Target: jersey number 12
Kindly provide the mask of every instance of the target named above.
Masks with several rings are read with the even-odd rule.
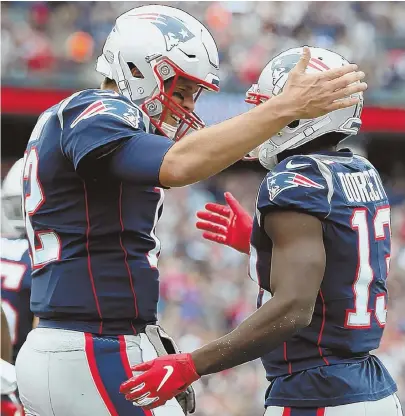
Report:
[[[28,182],[26,191],[23,200],[23,210],[27,235],[29,242],[33,270],[38,269],[49,263],[60,259],[61,245],[59,237],[55,231],[51,230],[46,230],[34,231],[30,218],[41,208],[45,201],[45,197],[38,173],[39,167],[39,159],[37,149],[34,144],[25,154],[24,159],[24,163],[23,180]],[[52,113],[44,113],[37,123],[30,137],[29,144],[38,140],[47,121],[48,121]]]

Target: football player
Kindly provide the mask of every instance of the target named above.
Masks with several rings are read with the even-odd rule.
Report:
[[[1,307],[1,360],[0,362],[1,366],[0,370],[1,370],[0,376],[1,380],[1,416],[15,416],[20,415],[21,406],[19,405],[14,393],[17,387],[16,382],[15,367],[11,364],[12,358],[12,347],[11,336],[6,316],[2,306]]]
[[[387,315],[387,278],[390,254],[390,206],[378,172],[367,159],[355,155],[348,149],[336,150],[336,146],[345,138],[358,132],[361,126],[362,94],[356,94],[360,103],[317,118],[295,120],[254,151],[263,166],[270,170],[260,186],[253,221],[230,194],[225,195],[230,206],[210,206],[198,216],[204,220],[197,225],[206,232],[205,237],[231,246],[250,255],[249,276],[259,285],[258,310],[230,333],[191,353],[162,357],[133,367],[132,371],[146,371],[121,385],[121,390],[129,400],[146,409],[157,407],[204,375],[224,370],[261,357],[270,384],[265,397],[266,416],[380,416],[398,416],[401,412],[394,381],[379,359],[369,352],[379,347]],[[302,48],[284,51],[266,66],[257,83],[247,92],[247,100],[258,105],[273,99],[283,90],[288,74],[299,60]],[[341,55],[319,48],[311,48],[311,59],[307,71],[316,73],[349,64]]]
[[[14,363],[19,350],[33,327],[34,317],[30,309],[31,271],[31,264],[28,251],[28,242],[26,237],[21,205],[21,179],[23,163],[23,158],[14,163],[4,180],[2,186],[2,214],[3,212],[0,261],[1,269],[2,306],[7,318],[13,347],[12,362]]]
[[[157,266],[161,247],[154,230],[161,214],[165,188],[187,185],[215,174],[239,159],[296,118],[309,118],[356,104],[358,99],[349,96],[366,88],[366,83],[352,84],[363,79],[364,74],[352,65],[317,74],[304,73],[311,54],[307,48],[282,95],[245,114],[207,129],[194,111],[195,101],[204,90],[219,91],[218,52],[212,36],[200,22],[183,11],[168,6],[152,5],[135,8],[119,17],[106,42],[96,68],[105,78],[100,89],[79,91],[43,113],[35,126],[26,149],[24,171],[24,209],[33,270],[31,309],[40,318],[39,327],[30,333],[18,356],[16,366],[20,396],[28,414],[46,416],[129,415],[144,414],[140,408],[136,408],[119,393],[119,385],[132,374],[130,366],[176,350],[174,343],[155,323],[159,288]],[[175,416],[194,409],[193,393],[189,391],[176,400],[169,400],[158,413]],[[321,98],[315,91],[317,85],[322,91]]]
[[[3,363],[2,382],[7,388],[2,392],[1,405],[1,416],[7,416],[21,414],[22,408],[14,392],[16,388],[14,363],[17,355],[28,334],[32,330],[35,320],[30,308],[31,274],[31,266],[28,251],[28,243],[26,237],[21,205],[21,179],[23,158],[14,163],[4,179],[1,192],[2,204],[2,218],[1,229],[2,229],[0,258],[1,276],[2,333],[2,354],[4,347],[10,345],[10,354],[8,359],[1,357],[9,362],[9,366]],[[3,324],[3,314],[7,318],[6,325]],[[5,340],[10,339],[10,344]]]

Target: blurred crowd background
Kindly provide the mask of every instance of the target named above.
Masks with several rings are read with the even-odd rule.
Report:
[[[191,13],[208,27],[214,36],[220,51],[222,90],[246,91],[246,87],[255,82],[268,59],[283,50],[305,44],[330,48],[361,65],[366,72],[369,85],[369,100],[385,99],[392,102],[405,101],[405,7],[403,2],[270,2],[239,1],[235,2],[160,2],[177,7]],[[129,2],[125,1],[109,2],[14,2],[2,3],[1,29],[2,43],[2,75],[10,83],[53,84],[70,88],[75,85],[87,88],[96,84],[97,79],[94,75],[94,59],[99,53],[116,17],[137,4],[153,4],[153,2]]]
[[[190,12],[208,26],[219,46],[221,67],[221,94],[203,98],[200,107],[208,124],[219,121],[248,108],[243,102],[243,94],[272,56],[287,48],[305,44],[329,48],[358,63],[367,74],[369,89],[366,95],[366,105],[405,109],[405,2],[259,2],[241,1],[237,2],[162,2]],[[195,213],[209,201],[223,202],[223,191],[231,191],[248,211],[253,212],[256,191],[265,172],[253,165],[243,165],[195,186],[167,191],[164,212],[157,232],[163,244],[160,265],[162,279],[159,309],[162,325],[177,339],[182,350],[189,351],[229,331],[255,309],[257,286],[247,277],[247,258],[231,249],[204,241],[195,226]],[[80,89],[98,86],[100,79],[94,71],[95,59],[99,54],[116,17],[130,8],[150,2],[15,2],[1,3],[1,54],[2,86],[18,88],[30,86],[45,91],[51,89]],[[392,256],[389,280],[390,298],[388,322],[381,347],[377,352],[398,382],[400,398],[405,405],[405,156],[404,149],[405,131],[392,133],[388,127],[385,132],[363,134],[352,143],[357,151],[368,155],[381,172],[392,202]],[[198,399],[197,416],[240,416],[262,414],[264,393],[267,385],[260,362],[256,361],[214,376],[206,377],[196,384]],[[13,146],[16,138],[25,144],[38,114],[8,114],[2,113],[2,177],[8,168],[22,153]]]

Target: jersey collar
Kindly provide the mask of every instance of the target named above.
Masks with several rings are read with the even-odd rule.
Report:
[[[345,163],[349,163],[352,161],[353,157],[353,153],[350,149],[346,148],[343,148],[337,151],[321,151],[310,153],[320,159],[331,159],[337,162]]]

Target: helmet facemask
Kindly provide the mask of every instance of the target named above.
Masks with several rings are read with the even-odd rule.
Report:
[[[270,96],[265,94],[261,94],[259,89],[259,85],[254,83],[246,93],[246,95],[245,102],[249,104],[258,105],[270,99]]]
[[[259,85],[254,83],[246,93],[245,102],[249,104],[252,104],[256,106],[263,103],[269,99],[270,99],[270,95],[262,94],[259,91]],[[259,157],[260,146],[253,150],[243,157],[242,161],[258,161]]]
[[[160,132],[176,141],[193,131],[205,127],[205,123],[202,120],[194,111],[190,111],[183,107],[175,101],[176,88],[180,79],[189,80],[198,85],[198,89],[193,95],[193,101],[196,102],[203,90],[215,91],[219,90],[218,86],[205,80],[202,80],[189,75],[182,70],[167,58],[163,58],[156,63],[153,67],[153,72],[157,82],[156,92],[141,105],[141,109],[150,117],[150,121]],[[164,121],[169,111],[172,117],[178,122],[177,126],[170,125]]]

